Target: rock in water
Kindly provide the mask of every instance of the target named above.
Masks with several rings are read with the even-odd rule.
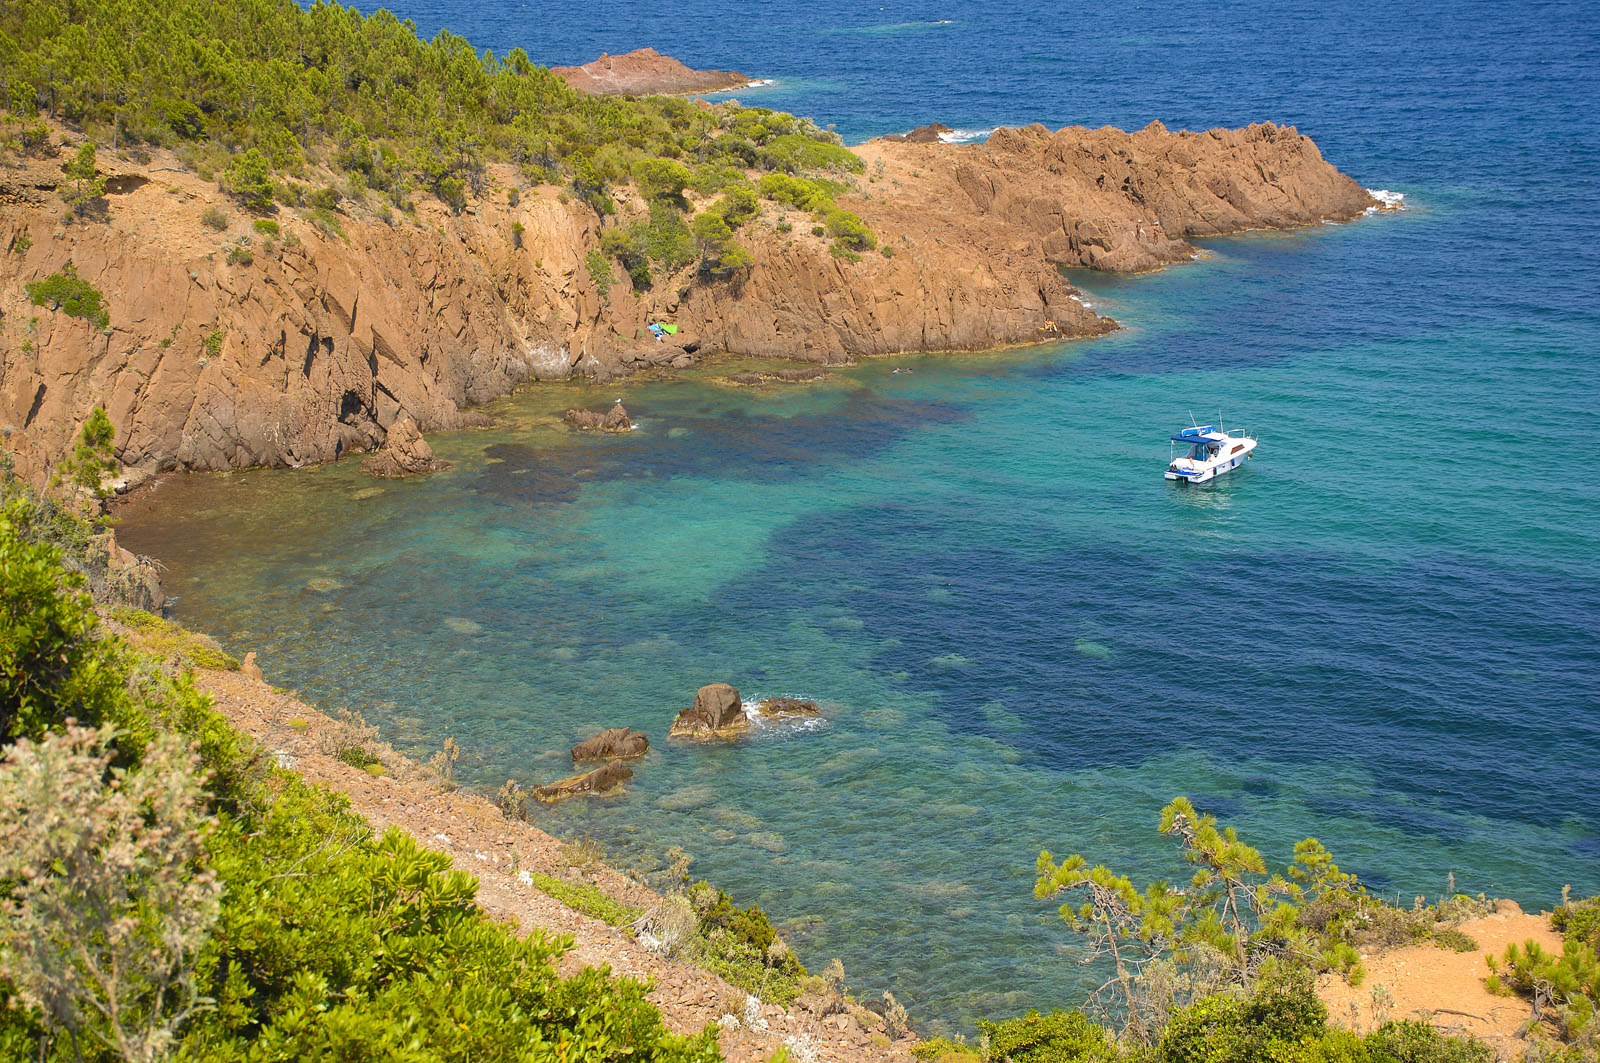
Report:
[[[597,795],[610,791],[623,782],[633,777],[634,771],[615,758],[600,768],[536,788],[531,792],[538,801],[548,804],[578,796]]]
[[[649,744],[647,736],[624,727],[604,730],[599,734],[572,747],[571,754],[574,761],[624,759],[638,758],[648,752]]]
[[[680,711],[670,729],[669,736],[702,741],[736,738],[746,733],[752,725],[743,710],[739,692],[728,683],[714,683],[702,687],[697,693],[694,705]]]
[[[776,720],[815,718],[822,716],[820,708],[815,702],[789,697],[777,697],[762,700],[757,706],[757,712],[762,718]]]
[[[402,416],[388,429],[385,441],[381,448],[362,462],[362,470],[373,476],[384,478],[398,478],[419,474],[441,471],[449,467],[449,463],[435,458],[430,446],[425,442],[412,417]]]
[[[565,411],[564,420],[580,429],[588,430],[595,429],[616,432],[630,431],[634,424],[623,406],[620,402],[613,405],[610,410],[603,412],[580,409],[569,409]]]

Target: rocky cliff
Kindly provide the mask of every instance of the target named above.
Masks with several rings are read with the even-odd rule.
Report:
[[[119,429],[119,457],[137,471],[310,463],[381,445],[390,426],[408,414],[424,432],[468,424],[471,408],[531,378],[610,377],[649,367],[683,367],[712,352],[785,357],[825,364],[902,351],[966,350],[1101,333],[1116,326],[1084,306],[1058,266],[1140,271],[1190,257],[1189,236],[1354,217],[1373,202],[1357,184],[1325,162],[1311,140],[1275,125],[1175,135],[1154,124],[1140,131],[1003,129],[983,145],[874,141],[858,149],[868,169],[838,205],[857,212],[876,232],[880,250],[838,258],[809,214],[771,203],[737,234],[753,264],[728,279],[701,278],[692,266],[636,294],[622,270],[595,257],[602,225],[594,213],[553,186],[520,189],[510,169],[490,173],[498,187],[458,216],[422,196],[413,218],[347,201],[336,214],[282,210],[264,232],[215,188],[159,153],[143,162],[102,158],[108,191],[97,218],[70,220],[58,193],[63,158],[0,158],[0,429],[24,472],[36,475],[59,456],[94,404],[103,404]],[[106,297],[109,328],[30,303],[24,287],[70,264]],[[643,327],[656,319],[678,323],[680,334],[658,343]],[[646,211],[626,189],[616,191],[622,223]]]
[[[581,66],[552,67],[552,72],[561,77],[575,90],[592,95],[641,95],[652,94],[677,95],[714,92],[746,87],[752,80],[740,73],[717,70],[696,71],[676,59],[662,55],[652,48],[644,48],[620,55],[602,54],[599,58]]]

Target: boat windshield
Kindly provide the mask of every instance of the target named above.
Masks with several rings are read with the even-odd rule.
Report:
[[[1198,461],[1208,461],[1217,457],[1218,447],[1217,443],[1197,443],[1192,446],[1188,455],[1190,459]]]

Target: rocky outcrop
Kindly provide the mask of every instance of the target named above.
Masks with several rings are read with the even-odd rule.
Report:
[[[441,471],[449,468],[451,463],[436,458],[411,418],[407,416],[399,419],[388,430],[382,448],[362,461],[361,469],[370,475],[381,478],[398,478]]]
[[[599,58],[581,66],[552,67],[551,72],[561,77],[575,90],[592,95],[645,95],[652,94],[679,95],[712,92],[747,87],[752,79],[738,73],[716,70],[696,71],[679,61],[647,47],[621,55],[602,54]]]
[[[885,136],[883,140],[917,143],[935,143],[943,141],[941,135],[955,132],[951,127],[936,122],[919,126],[904,134],[890,134]]]
[[[613,790],[623,782],[633,777],[634,771],[619,760],[612,760],[600,768],[535,788],[531,792],[537,801],[549,804],[580,796],[600,795]]]
[[[761,700],[756,707],[757,715],[765,720],[775,721],[818,718],[822,715],[820,707],[814,702],[796,698],[783,696]]]
[[[97,599],[114,602],[160,616],[166,599],[161,585],[159,564],[151,557],[136,555],[117,544],[114,533],[108,532],[104,535],[104,568],[90,564],[90,582]]]
[[[469,406],[502,396],[527,379],[607,378],[688,367],[704,354],[727,353],[834,365],[909,351],[961,351],[1103,334],[1116,325],[1085,306],[1059,268],[1151,269],[1193,256],[1192,236],[1354,217],[1374,201],[1291,127],[1170,133],[1155,123],[1142,131],[1000,129],[983,145],[878,140],[855,149],[868,166],[859,191],[838,198],[872,227],[880,249],[840,257],[811,214],[768,201],[737,234],[751,265],[724,279],[701,276],[693,265],[636,293],[619,266],[607,277],[591,269],[602,221],[556,186],[522,187],[518,197],[485,196],[457,216],[429,196],[418,196],[415,215],[397,218],[371,201],[345,201],[335,223],[283,209],[263,233],[226,197],[157,148],[146,163],[120,162],[108,178],[104,221],[70,221],[58,194],[61,159],[8,157],[0,172],[0,386],[0,427],[23,475],[42,482],[94,405],[103,404],[117,428],[118,456],[135,482],[162,470],[308,464],[380,447],[407,418],[423,433],[470,424]],[[71,264],[106,297],[108,328],[30,304],[23,288]],[[618,188],[616,226],[644,218],[649,210],[637,194]],[[496,166],[489,182],[512,188],[522,179],[510,166]],[[199,220],[210,207],[230,216],[220,234]],[[677,324],[677,334],[653,340],[649,324]]]
[[[624,432],[631,431],[634,425],[623,405],[618,401],[610,409],[603,412],[583,409],[566,409],[563,420],[581,430],[599,430],[615,432]]]
[[[645,755],[649,749],[649,738],[642,733],[632,731],[627,727],[608,729],[593,737],[577,744],[571,750],[572,759],[576,762],[593,760],[632,759]]]
[[[734,739],[748,732],[751,726],[750,721],[744,712],[739,692],[728,683],[713,683],[700,688],[693,705],[680,711],[670,727],[670,737],[702,741]]]

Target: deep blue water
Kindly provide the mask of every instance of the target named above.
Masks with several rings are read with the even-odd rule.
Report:
[[[1185,792],[1281,860],[1308,833],[1384,891],[1437,894],[1452,871],[1463,888],[1548,905],[1564,885],[1600,893],[1600,390],[1600,226],[1595,178],[1600,169],[1600,18],[1589,4],[1288,4],[932,5],[397,3],[401,16],[556,64],[651,44],[688,62],[778,79],[742,100],[807,113],[853,140],[934,120],[969,130],[1031,121],[1201,128],[1267,119],[1295,124],[1362,184],[1406,193],[1408,210],[1331,228],[1212,241],[1206,260],[1149,277],[1073,277],[1126,330],[1096,341],[994,356],[873,362],[816,387],[763,394],[716,387],[704,374],[649,384],[534,389],[495,407],[505,427],[436,440],[456,471],[374,495],[354,466],[166,481],[157,515],[129,518],[123,538],[169,562],[180,617],[262,657],[271,679],[331,705],[355,705],[418,753],[456,735],[473,782],[540,781],[562,773],[566,744],[595,726],[629,724],[656,737],[701,682],[728,678],[748,694],[793,692],[825,701],[828,726],[721,750],[665,748],[650,756],[624,801],[550,814],[552,830],[595,835],[623,862],[685,844],[702,873],[789,925],[808,964],[840,955],[858,990],[892,989],[925,1023],[956,1027],[978,1016],[1075,1001],[1082,988],[1071,937],[1029,891],[1038,850],[1082,851],[1144,878],[1180,873],[1153,827],[1161,803]],[[1160,479],[1173,427],[1216,412],[1262,436],[1258,461],[1211,489],[1182,491]],[[576,438],[551,425],[549,411],[618,397],[643,423],[627,438]]]

